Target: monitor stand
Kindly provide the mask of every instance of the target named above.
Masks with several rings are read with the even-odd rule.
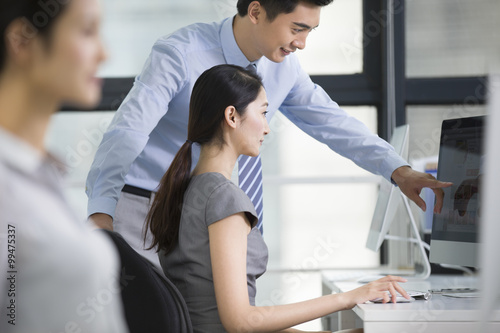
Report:
[[[399,193],[400,193],[410,220],[410,225],[412,230],[413,236],[409,238],[389,235],[385,235],[385,239],[391,240],[411,242],[417,244],[420,254],[421,252],[423,270],[415,274],[412,278],[419,279],[426,279],[430,276],[431,272],[431,268],[428,256],[427,255],[425,249],[430,250],[430,246],[426,242],[422,240],[415,220],[409,204],[408,198],[398,189]]]

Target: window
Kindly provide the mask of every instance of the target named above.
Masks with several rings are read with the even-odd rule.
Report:
[[[270,258],[269,269],[285,270],[358,267],[378,265],[378,256],[364,247],[376,199],[378,177],[373,175],[357,166],[351,161],[333,152],[325,145],[316,141],[300,130],[281,114],[277,114],[271,121],[271,131],[262,150],[264,174],[264,191],[265,209],[264,236],[270,250]],[[374,107],[347,107],[346,111],[366,124],[375,133],[377,126],[377,113]],[[314,258],[314,249],[322,248],[320,252],[329,254]]]
[[[304,69],[311,75],[353,74],[362,72],[363,67],[362,28],[362,0],[336,0],[330,5],[322,9],[320,24],[318,28],[310,33],[305,49],[297,52],[299,58]]]
[[[55,114],[52,118],[47,137],[46,142],[47,149],[66,165],[67,169],[66,186],[66,190],[69,202],[73,206],[81,220],[85,220],[87,216],[87,197],[85,193],[85,183],[93,158],[105,132],[113,117],[114,111],[107,112],[62,112]]]
[[[497,35],[500,28],[498,17],[500,10],[500,2],[496,0],[478,0],[474,1],[460,0],[421,0],[417,1],[407,0],[406,4],[407,64],[407,77],[449,77],[486,75],[493,69],[500,51],[500,40]]]
[[[236,0],[215,0],[210,1],[196,0],[171,1],[159,0],[144,0],[140,1],[128,0],[102,0],[103,8],[103,26],[102,31],[104,40],[110,56],[107,62],[102,67],[100,73],[102,77],[127,77],[139,74],[155,41],[159,38],[187,25],[198,22],[207,22],[218,21],[236,13]]]

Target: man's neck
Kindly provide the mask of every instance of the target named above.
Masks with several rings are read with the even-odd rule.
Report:
[[[249,62],[255,62],[263,56],[256,49],[254,43],[254,35],[252,34],[252,30],[253,26],[251,22],[248,18],[248,16],[243,17],[236,15],[233,20],[233,31],[237,45],[245,56]]]

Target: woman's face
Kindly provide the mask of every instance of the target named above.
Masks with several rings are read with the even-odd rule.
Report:
[[[37,88],[44,92],[46,96],[52,96],[61,102],[67,102],[85,107],[92,107],[99,102],[101,95],[101,81],[95,77],[99,64],[106,58],[99,34],[100,18],[100,8],[98,0],[72,0],[68,2],[68,6],[55,23],[51,35],[47,41],[40,36],[35,36],[36,50],[32,65],[32,78]]]
[[[240,130],[241,136],[240,138],[241,154],[252,156],[257,156],[265,137],[270,131],[266,117],[268,104],[266,93],[263,87],[261,88],[256,100],[249,104],[243,116]]]

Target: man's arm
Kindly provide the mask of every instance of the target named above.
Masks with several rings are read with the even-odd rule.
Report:
[[[327,145],[330,149],[351,160],[362,168],[376,174],[381,175],[389,181],[394,170],[402,166],[408,166],[407,162],[397,154],[392,146],[373,132],[359,120],[351,116],[339,107],[321,87],[313,83],[308,75],[299,67],[294,86],[280,108],[282,113],[303,131],[317,140]],[[296,66],[300,66],[297,61]]]
[[[98,149],[88,175],[86,186],[86,192],[89,198],[88,207],[88,216],[93,215],[93,220],[97,226],[112,230],[112,220],[120,193],[124,185],[124,177],[129,171],[131,165],[143,150],[149,139],[150,134],[167,111],[169,102],[183,86],[187,71],[183,57],[178,51],[161,40],[159,40],[154,46],[152,51],[141,74],[137,77],[133,87],[115,115]]]
[[[437,181],[430,175],[412,170],[406,161],[397,154],[392,146],[372,132],[360,121],[349,115],[338,106],[321,87],[315,85],[303,70],[299,67],[296,83],[280,109],[284,115],[305,132],[319,141],[326,144],[334,151],[345,157],[350,159],[359,166],[375,174],[381,175],[389,181],[394,180],[404,193],[420,207],[425,210],[425,204],[419,196],[422,187],[430,187],[436,194],[436,210],[440,211],[442,207],[443,193],[442,188],[452,184]]]

